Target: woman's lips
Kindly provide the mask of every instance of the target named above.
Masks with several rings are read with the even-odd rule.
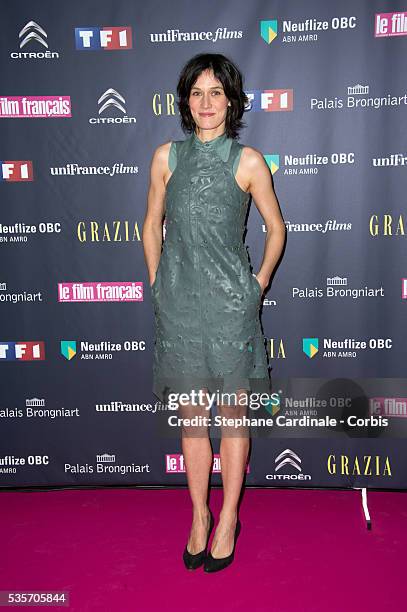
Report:
[[[211,116],[212,116],[216,113],[199,113],[201,117],[202,116],[204,117]]]

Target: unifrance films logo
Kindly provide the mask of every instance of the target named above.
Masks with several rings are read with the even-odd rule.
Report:
[[[228,27],[220,26],[213,30],[204,30],[184,31],[177,29],[168,29],[165,31],[149,33],[149,42],[154,43],[164,43],[168,44],[175,43],[192,43],[204,41],[207,43],[216,43],[219,41],[228,41],[241,39],[243,36],[243,30],[233,30]]]
[[[75,38],[76,50],[85,51],[104,51],[125,50],[132,49],[132,28],[129,26],[108,27],[110,26],[98,27],[94,27],[75,27]]]
[[[45,359],[45,348],[44,341],[17,341],[19,342],[11,341],[0,341],[0,361],[40,361]]]
[[[0,96],[0,118],[66,118],[71,117],[71,101],[70,96]]]
[[[58,301],[71,303],[82,302],[122,302],[143,301],[143,282],[122,281],[124,282],[66,282],[58,283]]]
[[[33,181],[33,168],[32,161],[11,160],[9,161],[0,161],[0,181],[9,182],[22,182]]]

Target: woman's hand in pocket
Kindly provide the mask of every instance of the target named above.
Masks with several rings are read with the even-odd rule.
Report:
[[[263,293],[268,283],[263,280],[262,277],[259,276],[255,274],[253,274],[253,275],[260,286],[261,288],[261,293]]]

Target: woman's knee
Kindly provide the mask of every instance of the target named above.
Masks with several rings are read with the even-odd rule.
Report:
[[[200,438],[209,437],[210,414],[205,405],[201,405],[187,404],[188,405],[179,406],[178,411],[178,418],[180,419],[181,435],[184,437],[189,437]]]

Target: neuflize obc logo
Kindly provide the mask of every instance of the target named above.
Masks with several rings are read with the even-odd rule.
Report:
[[[303,338],[303,352],[310,358],[314,357],[317,354],[319,345],[319,339],[317,338]]]
[[[260,32],[261,36],[266,43],[269,44],[277,37],[278,31],[278,20],[261,20],[260,23]]]
[[[77,348],[76,341],[70,340],[64,340],[60,342],[61,348],[61,353],[67,360],[71,360],[76,354],[77,352]]]
[[[280,156],[277,154],[266,154],[265,153],[264,158],[273,176],[275,173],[279,169],[280,163]]]
[[[107,51],[132,49],[132,28],[128,26],[108,27],[110,26],[99,27],[92,26],[88,27],[75,27],[75,38],[76,50],[87,51],[95,51],[102,50]]]

